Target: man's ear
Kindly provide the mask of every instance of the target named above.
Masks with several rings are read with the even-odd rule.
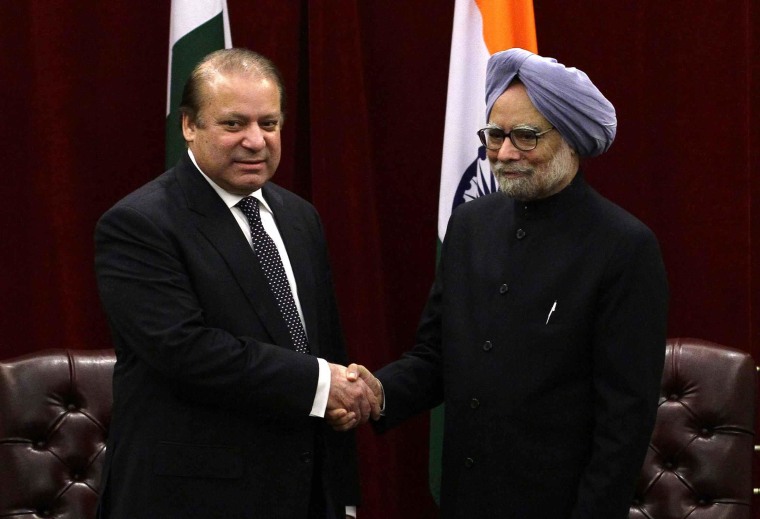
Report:
[[[187,113],[183,112],[181,115],[182,131],[184,138],[186,142],[193,142],[195,138],[196,126],[197,126],[195,122],[191,121],[190,117]]]

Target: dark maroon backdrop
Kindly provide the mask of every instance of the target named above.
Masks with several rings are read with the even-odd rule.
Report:
[[[534,0],[540,52],[585,70],[618,108],[618,139],[608,154],[585,165],[591,184],[644,220],[660,238],[671,284],[670,336],[696,336],[731,345],[760,356],[760,172],[758,114],[760,7],[752,0],[688,0],[621,2],[602,0]],[[399,0],[379,2],[355,0],[228,0],[234,43],[270,55],[282,68],[290,98],[283,161],[276,180],[313,201],[322,215],[330,241],[339,298],[352,357],[376,369],[410,347],[416,323],[433,276],[438,189],[453,0]],[[92,265],[92,231],[97,218],[119,198],[161,172],[163,153],[169,2],[9,0],[0,4],[0,147],[4,172],[0,181],[2,241],[0,272],[0,358],[52,347],[97,348],[111,345],[96,293]],[[360,430],[364,519],[436,517],[427,489],[427,417],[421,417],[382,437]]]

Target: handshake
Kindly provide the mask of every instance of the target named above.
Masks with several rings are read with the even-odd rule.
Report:
[[[374,420],[380,419],[383,403],[383,393],[382,386],[369,370],[362,365],[352,364],[346,367],[330,363],[331,381],[325,419],[332,428],[337,431],[345,431],[367,422],[370,417]]]

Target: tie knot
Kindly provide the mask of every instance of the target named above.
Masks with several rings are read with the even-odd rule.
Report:
[[[251,196],[246,196],[238,202],[237,206],[238,206],[246,217],[250,220],[260,220],[259,207],[259,201],[255,197]]]

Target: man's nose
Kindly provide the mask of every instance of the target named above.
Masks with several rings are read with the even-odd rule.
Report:
[[[506,137],[502,145],[497,152],[497,159],[503,162],[519,160],[521,157],[521,151],[515,147],[510,138]]]
[[[253,122],[245,131],[244,137],[241,145],[247,148],[257,150],[263,149],[266,145],[263,132],[259,125]]]

